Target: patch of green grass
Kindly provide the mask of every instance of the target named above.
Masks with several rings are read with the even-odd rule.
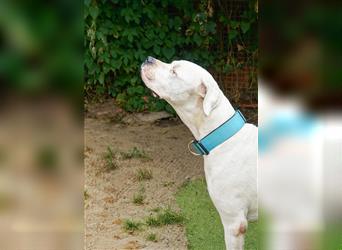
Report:
[[[132,233],[136,231],[141,229],[142,223],[140,222],[138,222],[128,219],[124,221],[123,226],[124,230],[127,232]]]
[[[322,249],[335,249],[342,250],[342,236],[341,238],[342,232],[342,225],[340,220],[337,220],[333,222],[328,223],[326,227],[324,232],[319,239],[321,242],[318,242],[317,245],[320,243],[322,247]]]
[[[134,147],[134,148],[127,152],[121,152],[120,154],[123,159],[130,159],[135,158],[150,159],[150,157],[146,154],[144,150],[141,150],[136,147]]]
[[[143,194],[141,193],[136,193],[138,194],[134,194],[133,199],[133,203],[137,205],[142,205],[144,202],[144,198],[145,198]]]
[[[154,242],[157,242],[157,235],[154,233],[149,233],[146,238],[146,240]]]
[[[136,177],[138,181],[148,180],[152,179],[153,175],[152,176],[152,171],[149,169],[145,169],[139,168],[141,169],[138,169],[136,173]]]
[[[108,146],[106,151],[104,155],[105,165],[108,170],[113,170],[117,168],[118,168],[118,166],[115,160],[115,154],[111,148],[112,147]]]
[[[147,218],[145,223],[149,226],[155,226],[153,227],[159,226],[175,224],[179,224],[183,223],[184,219],[183,215],[177,212],[173,211],[169,208],[166,209],[162,211],[159,211],[157,215],[155,216],[152,215],[148,217]]]
[[[180,189],[176,196],[177,203],[182,208],[182,213],[186,219],[184,222],[188,241],[188,248],[197,250],[208,249],[222,250],[226,249],[225,247],[223,226],[222,225],[218,213],[212,203],[207,191],[206,185],[204,180],[197,180],[189,182]],[[245,240],[245,250],[254,250],[258,248],[258,224],[255,222],[249,224],[247,234]]]

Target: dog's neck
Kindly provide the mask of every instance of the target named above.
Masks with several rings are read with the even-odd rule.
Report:
[[[180,118],[185,124],[189,128],[196,140],[200,140],[212,131],[214,130],[234,115],[235,111],[229,101],[221,91],[221,94],[220,102],[217,107],[212,110],[208,117],[203,112],[202,102],[198,99],[194,98],[195,101],[187,103],[186,105],[172,105],[176,111]]]

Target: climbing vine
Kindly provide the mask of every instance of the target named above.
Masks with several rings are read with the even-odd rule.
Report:
[[[139,71],[141,63],[150,55],[168,62],[178,59],[190,60],[207,68],[220,72],[227,73],[235,69],[251,63],[255,58],[257,51],[256,27],[257,11],[255,2],[248,4],[238,19],[232,19],[226,5],[228,1],[215,1],[207,0],[195,1],[173,0],[85,0],[84,4],[85,36],[85,94],[87,99],[97,99],[109,96],[114,97],[119,105],[128,111],[159,110],[172,110],[166,103],[153,97],[141,81]],[[241,60],[236,54],[241,51],[245,52],[247,60]]]

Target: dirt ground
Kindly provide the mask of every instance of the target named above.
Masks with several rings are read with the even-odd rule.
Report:
[[[134,115],[125,113],[116,107],[111,100],[103,104],[91,105],[86,107],[85,131],[85,223],[86,233],[85,244],[87,250],[126,249],[186,249],[187,243],[184,227],[177,225],[171,225],[153,228],[146,227],[133,233],[126,232],[123,228],[124,219],[143,221],[148,215],[153,214],[152,210],[159,207],[164,208],[169,206],[174,210],[179,210],[175,201],[175,193],[184,182],[203,176],[203,164],[201,158],[191,155],[187,149],[187,144],[192,138],[191,132],[176,118],[166,118],[167,114],[159,113]],[[145,152],[149,159],[134,158],[130,159],[115,158],[116,169],[108,169],[104,155],[110,146],[115,155],[119,152],[128,152],[135,147]],[[136,174],[138,169],[151,169],[153,177],[149,180],[137,181]],[[143,189],[145,198],[143,205],[133,204],[133,196]],[[149,242],[146,238],[149,233],[156,233],[158,242]]]

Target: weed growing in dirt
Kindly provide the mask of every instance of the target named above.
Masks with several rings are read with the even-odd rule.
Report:
[[[136,193],[138,194],[134,194],[133,199],[133,203],[137,205],[142,205],[144,201],[144,197],[145,198],[143,194],[141,193]]]
[[[122,152],[120,153],[122,158],[125,159],[139,158],[146,159],[150,159],[150,157],[143,151],[145,150],[141,150],[136,147],[134,147],[134,148],[127,152]]]
[[[140,229],[142,225],[142,223],[127,219],[127,220],[124,221],[123,226],[124,230],[130,233],[132,233],[137,230],[141,230]]]
[[[150,226],[159,226],[175,224],[181,224],[184,220],[184,218],[180,213],[173,211],[169,208],[168,208],[163,211],[159,212],[156,216],[151,216],[147,217],[146,222],[147,225]]]
[[[157,226],[161,226],[161,222],[160,221],[159,222],[157,218],[153,216],[149,216],[148,218],[147,216],[146,223],[148,226],[154,226],[156,227]]]
[[[143,169],[141,168],[137,170],[136,175],[137,180],[140,181],[148,180],[152,179],[153,175],[152,176],[152,171],[149,169]]]
[[[183,222],[184,218],[180,213],[173,211],[169,209],[166,209],[165,211],[159,214],[157,218],[161,221],[163,225],[174,224],[179,224]]]
[[[144,203],[145,195],[144,197],[145,189],[145,188],[141,183],[140,186],[138,193],[134,194],[133,199],[133,203],[137,205],[142,205]]]
[[[142,193],[146,192],[145,191],[145,188],[143,184],[140,184],[139,192]]]
[[[84,190],[84,200],[87,200],[90,196],[87,191],[88,190]]]
[[[107,148],[107,150],[104,155],[105,162],[106,164],[106,168],[109,170],[113,170],[117,168],[118,168],[118,166],[115,160],[115,154],[109,145]]]
[[[155,233],[149,233],[146,238],[146,240],[154,242],[157,242],[157,237]]]
[[[163,184],[163,187],[168,187],[173,185],[176,183],[174,181],[171,181],[167,182],[163,182],[162,186]]]
[[[156,212],[156,213],[160,211],[162,209],[159,207],[158,207],[151,209],[152,212]]]

